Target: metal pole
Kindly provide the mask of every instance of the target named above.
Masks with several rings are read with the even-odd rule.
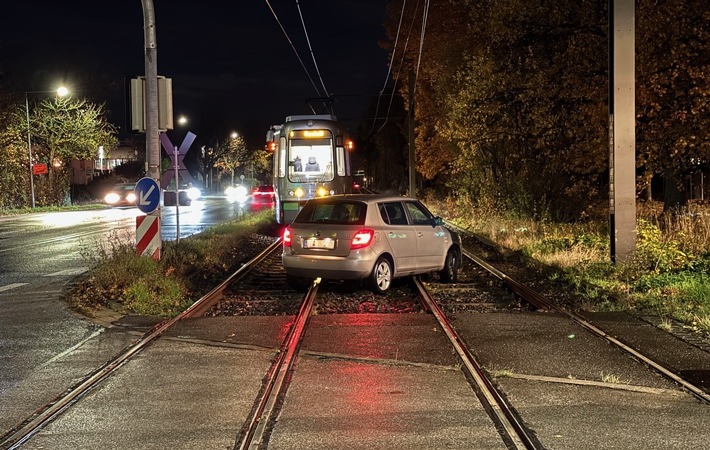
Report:
[[[174,146],[174,162],[175,178],[176,190],[175,188],[176,196],[176,201],[175,205],[176,209],[176,242],[179,243],[180,239],[180,227],[179,204],[179,166],[178,161],[179,151],[178,146]]]
[[[30,117],[29,116],[28,92],[25,92],[25,99],[27,126],[27,138],[28,146],[29,164],[30,180],[31,202],[31,208],[35,209],[35,195],[33,177],[33,167],[32,158],[33,160],[31,145]]]
[[[157,63],[157,49],[156,30],[154,8],[152,0],[141,0],[143,9],[144,21],[145,47],[145,72],[146,94],[146,160],[148,168],[147,175],[157,181],[159,181],[160,175],[160,152],[159,135],[158,102]]]

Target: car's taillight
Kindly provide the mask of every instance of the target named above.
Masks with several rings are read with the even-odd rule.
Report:
[[[374,237],[374,230],[365,228],[358,231],[353,237],[351,241],[350,249],[353,250],[364,248],[370,245]]]
[[[291,247],[291,242],[292,244],[291,237],[291,232],[289,228],[285,228],[283,232],[283,235],[282,240],[285,247]]]

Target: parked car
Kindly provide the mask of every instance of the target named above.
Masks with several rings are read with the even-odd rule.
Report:
[[[382,294],[390,288],[392,280],[399,277],[438,272],[441,279],[446,282],[456,282],[461,264],[461,240],[458,234],[444,227],[442,219],[433,215],[420,201],[408,197],[356,194],[316,198],[307,202],[291,224],[284,229],[282,260],[289,282],[297,288],[316,278],[339,280],[366,280],[374,292]]]
[[[104,197],[104,202],[109,205],[114,206],[136,206],[136,196],[135,191],[136,183],[121,183],[113,186],[113,187]]]

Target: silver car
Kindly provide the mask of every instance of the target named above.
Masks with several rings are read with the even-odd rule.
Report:
[[[290,283],[296,286],[302,286],[304,280],[312,280],[316,278],[340,280],[367,280],[375,293],[383,293],[388,290],[394,278],[435,272],[439,273],[442,280],[448,282],[456,281],[461,264],[461,240],[457,234],[444,227],[442,219],[433,215],[422,203],[415,199],[396,196],[370,195],[340,195],[309,200],[291,224],[284,229],[282,261]]]

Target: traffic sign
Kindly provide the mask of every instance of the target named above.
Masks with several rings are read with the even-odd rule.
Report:
[[[196,137],[194,133],[188,132],[179,148],[173,145],[166,133],[162,132],[159,137],[161,143],[167,154],[171,160],[171,167],[178,166],[176,170],[167,170],[163,175],[160,183],[162,188],[166,189],[171,180],[175,177],[176,173],[184,182],[194,184],[194,180],[184,164],[183,160]],[[179,186],[175,188],[178,190]]]
[[[32,170],[34,175],[39,175],[48,173],[48,169],[47,164],[34,163],[36,164],[32,164]]]
[[[138,255],[151,256],[154,260],[159,261],[161,256],[162,239],[160,233],[160,217],[155,215],[136,216],[136,250]]]
[[[150,214],[160,205],[160,188],[157,182],[153,179],[149,177],[144,177],[137,182],[135,190],[136,196],[136,205],[143,213]]]

